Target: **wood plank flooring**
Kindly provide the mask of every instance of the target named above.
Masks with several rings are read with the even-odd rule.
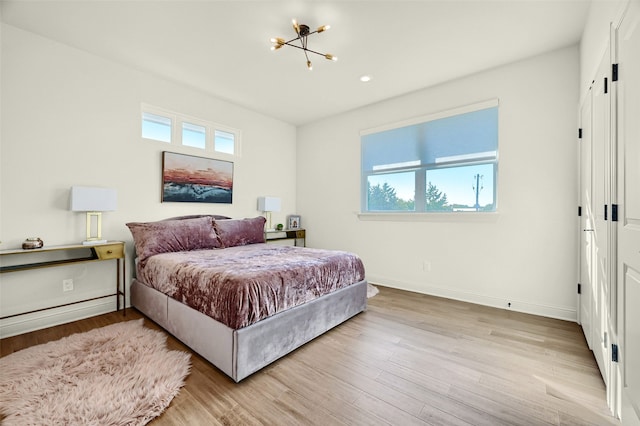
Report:
[[[368,310],[237,384],[195,353],[192,357],[192,371],[184,387],[163,415],[153,421],[152,425],[494,425],[606,425],[620,423],[609,416],[605,398],[605,388],[594,359],[577,324],[387,288],[379,287],[380,293],[369,301]],[[144,317],[137,310],[129,309],[126,317],[113,313],[0,340],[0,355],[4,356],[20,349],[116,322]],[[171,349],[190,350],[170,336],[167,344]],[[145,319],[147,327],[159,329],[152,321]]]

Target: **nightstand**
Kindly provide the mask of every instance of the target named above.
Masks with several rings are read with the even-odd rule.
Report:
[[[274,243],[288,245],[292,245],[302,247],[306,246],[306,229],[286,229],[281,231],[273,230],[275,231],[265,231],[265,239],[267,243]]]

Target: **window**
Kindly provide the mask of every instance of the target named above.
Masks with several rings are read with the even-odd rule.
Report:
[[[234,154],[235,138],[235,134],[226,131],[216,130],[214,133],[214,143],[215,151],[221,152],[223,153]]]
[[[204,149],[206,148],[206,127],[193,124],[186,122],[182,122],[182,145],[189,146]]]
[[[496,211],[498,151],[498,104],[496,100],[434,115],[398,125],[362,132],[361,138],[362,156],[362,212],[429,212]]]
[[[212,151],[230,155],[239,156],[239,138],[240,132],[220,125],[147,105],[142,105],[142,138],[193,148]]]
[[[172,123],[171,118],[161,116],[146,112],[143,112],[142,131],[142,137],[144,138],[171,143]]]

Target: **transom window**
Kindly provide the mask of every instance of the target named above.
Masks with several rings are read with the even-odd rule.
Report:
[[[163,142],[171,143],[172,123],[172,119],[170,118],[154,114],[147,112],[143,112],[142,131],[142,136],[145,138],[151,139]]]
[[[181,114],[142,104],[142,119],[141,134],[142,138],[183,146],[238,156],[240,151],[240,131],[217,124]]]
[[[365,131],[361,133],[362,173],[362,186],[361,203],[363,212],[461,212],[496,211],[498,155],[498,101],[494,100],[382,128]]]

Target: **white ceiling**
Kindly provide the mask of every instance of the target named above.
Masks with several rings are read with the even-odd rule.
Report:
[[[490,68],[577,43],[581,37],[589,6],[589,0],[487,0],[341,1],[199,1],[31,0],[2,0],[2,21],[97,55],[188,85],[215,96],[296,125],[304,124],[332,115]],[[325,24],[331,24],[331,30],[309,37],[309,48],[338,56],[336,63],[319,56],[311,57],[315,68],[308,72],[303,52],[287,46],[275,52],[270,51],[270,37],[279,36],[288,40],[295,37],[291,24],[292,17],[312,28]],[[372,76],[370,83],[361,83],[358,78],[366,73]]]

